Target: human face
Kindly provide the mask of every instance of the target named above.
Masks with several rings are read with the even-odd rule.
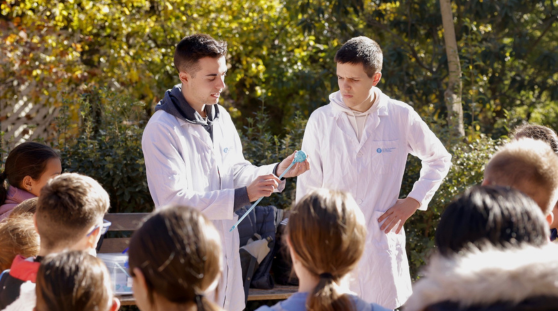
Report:
[[[202,109],[204,105],[213,105],[218,103],[221,93],[225,87],[224,79],[227,71],[225,56],[217,58],[207,57],[199,59],[197,65],[197,71],[192,74],[185,72],[180,72],[180,77],[183,87],[183,93],[186,99],[192,106],[195,110]]]
[[[38,197],[42,188],[47,184],[49,180],[62,173],[62,167],[61,162],[59,158],[51,158],[46,162],[45,170],[42,174],[37,180],[33,179],[29,176],[25,177],[22,182],[22,188],[27,191]]]
[[[377,73],[370,77],[365,73],[363,64],[337,63],[337,72],[339,88],[346,106],[354,110],[362,112],[366,111],[371,107],[374,96],[373,88],[379,81],[381,77],[381,73]]]

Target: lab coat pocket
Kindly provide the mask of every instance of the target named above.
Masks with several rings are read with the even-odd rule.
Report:
[[[379,174],[387,174],[393,172],[397,163],[397,159],[400,152],[399,140],[394,140],[390,141],[373,141],[371,145],[372,150],[370,150],[371,154],[373,155],[371,159],[372,162],[371,165],[374,173]]]

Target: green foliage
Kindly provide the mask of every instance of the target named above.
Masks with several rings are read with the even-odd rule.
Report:
[[[71,121],[68,109],[63,109],[58,120],[60,135],[58,140],[64,172],[77,172],[91,177],[100,182],[110,195],[111,203],[110,212],[149,212],[153,210],[153,202],[148,190],[145,166],[141,145],[141,139],[145,122],[142,118],[142,105],[134,102],[123,96],[104,89],[91,88],[82,94],[78,102],[80,122],[76,123]],[[69,103],[63,106],[68,108]]]
[[[448,150],[452,155],[452,166],[446,178],[433,198],[426,211],[417,211],[405,224],[407,239],[407,252],[412,275],[414,279],[419,277],[420,268],[425,264],[434,246],[434,237],[437,225],[442,213],[449,202],[467,188],[482,183],[484,166],[502,142],[483,135],[472,143],[458,143]],[[409,156],[400,196],[404,197],[410,192],[415,181],[419,179],[421,166],[419,158]]]

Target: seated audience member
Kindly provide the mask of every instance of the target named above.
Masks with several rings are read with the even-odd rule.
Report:
[[[485,186],[471,188],[451,203],[444,212],[437,229],[435,242],[439,252],[431,258],[422,278],[413,286],[413,294],[406,303],[403,311],[447,311],[451,310],[468,311],[528,311],[556,310],[558,305],[558,248],[548,242],[548,225],[537,204],[525,195],[514,189],[498,187]]]
[[[110,276],[104,263],[99,259],[83,251],[70,251],[46,256],[41,263],[37,274],[36,285],[36,306],[35,311],[113,311],[118,310],[120,304],[118,299],[114,298]]]
[[[26,142],[17,146],[9,153],[5,163],[5,170],[0,175],[0,221],[8,216],[12,209],[25,200],[35,197],[38,197],[43,186],[52,178],[62,172],[60,157],[53,149],[45,145],[34,142]],[[7,179],[9,186],[6,190],[4,184]]]
[[[387,310],[379,305],[368,303],[349,293],[348,288],[348,279],[352,270],[356,268],[364,250],[367,232],[364,217],[360,209],[349,193],[320,189],[312,192],[301,199],[292,209],[286,229],[286,241],[292,258],[294,270],[299,280],[299,291],[286,300],[271,307],[266,306],[260,307],[258,311],[273,310],[298,311],[303,310],[323,311],[328,310],[368,310],[372,311]]]
[[[539,125],[527,124],[526,125],[520,126],[515,130],[513,135],[514,139],[529,138],[541,140],[545,142],[550,145],[554,152],[558,155],[558,135],[551,129],[547,127]],[[555,241],[558,235],[558,201],[554,206],[552,211],[554,220],[550,226],[551,230],[551,241]]]
[[[33,217],[33,216],[36,211],[37,204],[38,200],[38,198],[32,198],[24,201],[15,207],[11,212],[8,218],[15,217],[17,217],[21,215],[27,215]]]
[[[35,215],[36,228],[40,238],[40,249],[37,258],[27,258],[17,255],[12,264],[10,272],[0,290],[0,311],[12,304],[18,304],[23,299],[18,299],[20,292],[20,286],[28,281],[33,286],[40,263],[44,256],[61,252],[67,250],[82,250],[94,253],[94,250],[99,239],[103,218],[109,207],[109,196],[99,183],[89,177],[73,173],[67,173],[59,176],[48,182],[42,190],[39,198]]]
[[[33,257],[38,255],[39,251],[39,237],[36,231],[32,215],[13,215],[1,222],[0,223],[0,272],[9,269],[15,257],[18,255],[25,257]],[[0,280],[0,289],[2,284],[2,280]]]
[[[553,214],[552,212],[557,200],[558,188],[558,158],[549,145],[541,141],[527,138],[522,138],[513,141],[503,146],[490,160],[485,168],[483,185],[495,185],[508,186],[517,189],[531,197],[540,207],[547,220],[549,225],[553,223]]]
[[[140,228],[132,236],[129,247],[129,267],[133,281],[133,292],[138,308],[143,311],[160,310],[222,310],[217,306],[206,297],[205,292],[214,289],[220,276],[223,256],[218,232],[210,220],[199,211],[195,209],[183,206],[174,206],[160,209],[149,217]]]

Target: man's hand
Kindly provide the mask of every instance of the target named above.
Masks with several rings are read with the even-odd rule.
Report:
[[[307,171],[310,170],[310,166],[308,158],[303,162],[301,163],[296,163],[287,173],[284,177],[285,178],[295,177],[298,176]],[[295,152],[289,156],[282,161],[278,166],[276,171],[278,176],[282,176],[281,175],[288,167],[293,161],[295,156],[296,152]]]
[[[395,225],[399,224],[396,233],[399,234],[404,224],[409,217],[413,215],[416,210],[420,207],[420,203],[416,200],[412,198],[408,197],[404,199],[398,199],[395,205],[390,208],[379,218],[378,217],[378,222],[381,223],[384,221],[379,230],[385,230],[386,234],[390,232]]]
[[[257,177],[247,188],[247,192],[251,203],[257,200],[262,197],[269,197],[278,186],[280,181],[274,174],[270,174],[268,175],[264,175]]]

